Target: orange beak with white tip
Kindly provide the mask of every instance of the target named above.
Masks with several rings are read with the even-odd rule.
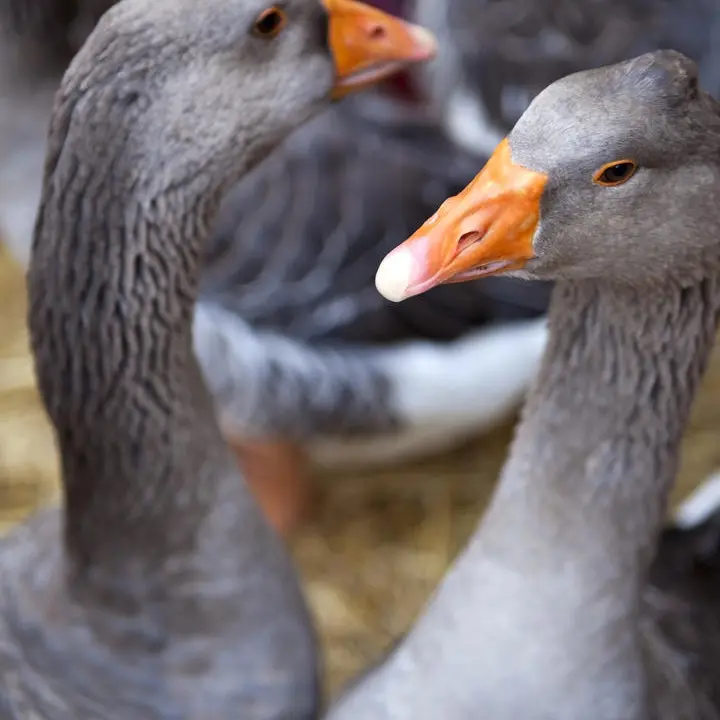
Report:
[[[406,241],[386,256],[377,271],[376,287],[386,299],[397,302],[442,284],[464,281],[520,269],[534,256],[533,239],[540,219],[540,203],[548,178],[546,174],[525,168],[512,161],[508,139],[501,142],[482,171],[460,194],[446,201],[434,216]]]
[[[338,99],[349,93],[376,83],[411,65],[433,59],[437,50],[437,44],[433,34],[421,27],[404,21],[356,0],[323,0],[329,15],[329,39],[337,73],[332,97]]]

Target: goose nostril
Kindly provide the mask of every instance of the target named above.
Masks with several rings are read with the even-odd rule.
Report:
[[[456,257],[464,251],[482,239],[482,234],[476,231],[472,231],[463,234],[459,239],[456,246],[455,257]]]
[[[386,34],[386,30],[383,26],[379,24],[374,24],[370,29],[368,33],[369,38],[375,41],[379,41],[385,38]]]

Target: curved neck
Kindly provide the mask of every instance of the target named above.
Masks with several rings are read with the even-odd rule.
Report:
[[[534,573],[554,574],[563,556],[581,573],[590,593],[612,581],[615,594],[622,586],[631,598],[644,586],[657,535],[665,519],[668,493],[677,474],[680,446],[693,399],[714,343],[720,309],[720,274],[687,289],[666,285],[651,292],[597,282],[559,283],[555,289],[550,312],[550,341],[544,362],[528,402],[495,497],[473,543],[471,552],[496,553],[499,560],[521,565]],[[513,529],[527,538],[527,543],[518,542]],[[585,557],[585,567],[576,561]]]
[[[689,288],[664,286],[651,293],[595,282],[557,284],[551,304],[549,346],[491,505],[470,544],[452,568],[423,617],[386,666],[369,679],[389,694],[416,693],[419,677],[442,668],[454,701],[466,707],[482,706],[491,717],[523,717],[530,708],[551,708],[554,717],[645,717],[645,684],[639,616],[655,542],[666,512],[668,492],[676,473],[680,443],[691,405],[714,341],[720,312],[720,274]],[[346,704],[351,713],[364,703],[361,691]],[[607,703],[602,709],[593,704],[606,695]]]
[[[173,555],[186,557],[199,550],[201,535],[207,547],[240,543],[244,518],[258,515],[217,427],[211,399],[205,387],[192,348],[192,319],[200,268],[199,255],[219,198],[206,201],[190,187],[152,199],[134,200],[132,193],[113,192],[118,179],[101,172],[83,172],[68,162],[65,168],[46,180],[29,275],[31,337],[41,394],[56,431],[62,465],[67,551],[79,569],[103,569],[118,575],[139,570],[154,572]],[[205,521],[223,501],[229,526],[217,518],[211,533]]]

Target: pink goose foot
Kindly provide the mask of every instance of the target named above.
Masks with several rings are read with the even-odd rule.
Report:
[[[311,492],[311,485],[307,470],[306,459],[301,448],[290,442],[275,440],[230,440],[230,445],[237,457],[239,464],[251,490],[255,496],[272,527],[284,537],[290,535],[305,519],[308,511]]]

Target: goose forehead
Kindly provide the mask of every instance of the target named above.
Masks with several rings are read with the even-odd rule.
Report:
[[[169,34],[198,34],[202,30],[213,28],[218,32],[235,30],[234,23],[241,22],[253,17],[272,5],[271,0],[205,0],[199,3],[195,0],[126,0],[113,8],[117,15],[124,15],[140,19],[149,24],[158,26]],[[294,8],[310,9],[314,11],[323,7],[321,0],[285,0],[280,4]]]
[[[517,123],[509,137],[514,161],[534,169],[547,172],[558,166],[583,160],[607,162],[638,151],[649,153],[667,137],[668,126],[683,115],[689,86],[688,79],[694,72],[694,64],[676,53],[650,53],[633,60],[602,68],[573,74],[554,83],[540,93]]]
[[[147,0],[129,0],[143,8],[145,13],[151,14],[156,13],[171,13],[175,15],[186,15],[188,9],[198,10],[204,8],[253,13],[274,5],[270,0],[206,0],[200,5],[194,0],[155,0],[151,3],[147,3]],[[322,0],[284,0],[283,5],[301,6],[312,7],[320,4]]]
[[[558,93],[552,99],[532,107],[522,116],[508,137],[514,161],[531,169],[549,172],[558,167],[602,158],[603,163],[612,155],[630,153],[637,140],[646,135],[649,129],[647,120],[633,103],[624,98],[615,98],[597,94],[567,95]]]

